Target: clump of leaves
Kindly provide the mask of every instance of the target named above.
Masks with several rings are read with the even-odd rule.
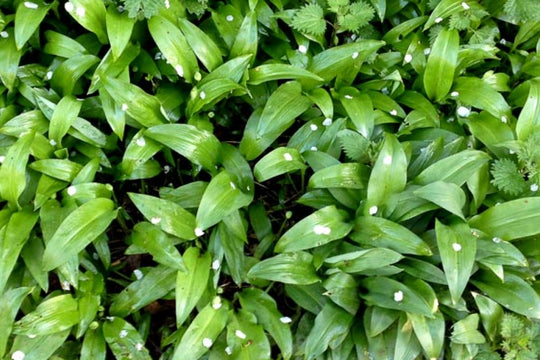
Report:
[[[128,11],[128,16],[131,18],[135,18],[140,15],[146,18],[150,18],[158,13],[161,8],[165,7],[165,2],[162,0],[124,0],[124,9]]]
[[[492,165],[491,172],[493,178],[491,181],[498,189],[510,195],[515,196],[525,191],[527,184],[516,163],[513,160],[506,158],[495,160]]]
[[[501,323],[501,348],[505,354],[504,356],[504,360],[534,360],[538,358],[538,354],[540,354],[540,325],[538,322],[525,319],[515,314],[505,313]]]

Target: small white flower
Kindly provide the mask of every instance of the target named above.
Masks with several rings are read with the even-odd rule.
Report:
[[[386,155],[383,159],[383,164],[386,165],[391,165],[392,163],[392,156],[390,155]]]
[[[128,106],[126,103],[123,103],[121,106],[121,110],[125,112],[126,111],[127,111],[129,107]]]
[[[459,96],[459,92],[455,91],[454,91],[449,94],[453,97],[458,97]]]
[[[511,149],[509,149],[509,154],[515,154],[515,151]]]
[[[287,152],[287,154],[286,152],[283,156],[286,161],[292,161],[293,159],[293,158],[291,154]]]
[[[503,38],[499,41],[501,45],[504,45],[508,42]]]
[[[158,60],[163,59],[163,56],[161,52],[157,52],[154,57],[154,60]]]
[[[392,116],[396,116],[398,115],[398,111],[395,109],[394,109],[390,111],[390,113]]]
[[[429,48],[425,48],[423,51],[424,55],[426,55],[426,56],[430,54],[431,50],[431,48],[427,47]]]
[[[56,146],[57,144],[57,143],[54,139],[50,139],[49,142],[51,146]]]
[[[375,215],[378,211],[378,207],[375,205],[369,208],[369,214],[371,215]]]
[[[401,302],[403,300],[404,296],[403,292],[400,290],[395,292],[394,291],[393,297],[395,302]]]
[[[38,9],[38,4],[32,2],[26,1],[25,3],[24,1],[24,6],[29,9]]]
[[[539,185],[535,183],[536,184],[532,184],[530,187],[530,189],[533,193],[534,192],[538,191],[539,187]]]
[[[491,240],[495,243],[499,243],[503,240],[502,239],[498,237],[495,237]]]
[[[308,49],[307,48],[306,46],[302,45],[301,44],[298,48],[298,51],[303,54],[306,54]]]
[[[164,5],[165,3],[165,8],[168,9],[170,8],[170,2],[169,0],[165,0]]]
[[[217,310],[221,308],[222,306],[222,302],[220,297],[218,296],[217,296],[213,299],[212,304],[213,309]]]
[[[232,353],[232,351],[230,347],[228,345],[225,349],[225,353],[228,355],[231,355]]]
[[[84,17],[86,13],[86,11],[84,7],[78,6],[76,9],[76,14],[80,17]]]
[[[67,188],[67,194],[71,196],[75,195],[77,191],[76,187],[75,186],[71,186]]]
[[[202,90],[199,94],[199,96],[203,101],[206,97],[206,93],[203,91]]]
[[[121,338],[123,338],[127,337],[128,333],[127,330],[121,330],[119,334],[120,339]]]
[[[386,95],[390,94],[389,93],[389,89],[386,87],[385,87],[381,89],[381,92]]]
[[[453,250],[457,252],[461,251],[462,247],[461,244],[457,243],[453,243],[452,246]]]
[[[406,54],[404,58],[404,62],[406,63],[410,63],[411,62],[413,58],[411,54]]]
[[[133,273],[137,280],[141,280],[144,276],[144,275],[140,269],[136,269],[132,271],[134,272]]]
[[[158,224],[163,220],[159,217],[152,217],[151,219],[151,223],[154,224]]]
[[[203,346],[207,348],[210,348],[213,344],[213,343],[212,339],[208,338],[204,338],[202,341]]]
[[[0,33],[0,37],[4,38],[8,38],[9,37],[9,33],[6,31],[1,31]]]
[[[169,173],[171,169],[172,168],[168,165],[165,165],[163,168],[165,174]]]
[[[213,271],[214,270],[218,270],[219,269],[221,265],[219,260],[217,259],[213,261],[211,266],[212,266]]]
[[[73,12],[74,8],[74,4],[68,1],[64,5],[65,10],[70,13]]]
[[[507,116],[503,115],[501,118],[501,122],[506,123],[508,122],[508,120]]]
[[[26,354],[23,352],[19,350],[18,350],[14,352],[11,357],[12,360],[23,360],[25,358]]]
[[[108,316],[107,315],[106,320],[111,321],[112,321],[116,318],[113,316]]]
[[[202,236],[206,233],[200,228],[195,228],[194,231],[195,235],[198,237]]]
[[[144,347],[142,343],[137,343],[135,344],[135,348],[137,351],[141,351]]]
[[[352,96],[348,94],[344,96],[344,98],[349,100],[353,99],[353,96]]]
[[[179,64],[174,67],[176,72],[177,72],[178,76],[183,77],[184,75],[184,71],[183,67]]]
[[[329,227],[321,225],[315,225],[313,229],[313,232],[318,235],[328,235],[331,233],[331,229]]]
[[[145,138],[141,136],[142,137],[139,137],[136,141],[136,145],[138,145],[140,147],[144,147],[146,144]]]
[[[236,336],[241,339],[245,339],[247,337],[245,333],[240,330],[236,330],[235,332],[235,336]]]
[[[462,6],[464,10],[469,10],[470,8],[470,7],[466,2],[462,2],[461,5]]]
[[[52,78],[53,74],[53,73],[52,71],[48,71],[46,74],[46,80],[50,80]]]
[[[30,334],[29,336],[28,334],[28,338],[33,339],[37,337],[38,336],[34,334]]]
[[[318,148],[315,146],[313,146],[309,149],[312,151],[318,151]]]
[[[330,118],[325,118],[323,122],[322,123],[323,126],[330,126],[332,124],[333,120]]]
[[[232,15],[228,15],[227,14],[226,19],[228,22],[232,22],[234,20],[234,16]]]
[[[285,317],[281,317],[280,320],[282,323],[287,324],[292,322],[292,319],[290,317],[284,316]]]
[[[470,114],[470,109],[464,106],[459,106],[457,110],[457,114],[462,117],[468,117]]]
[[[316,131],[318,128],[319,127],[315,124],[311,124],[310,127],[310,128],[312,131]]]
[[[69,281],[62,281],[61,284],[62,289],[66,291],[69,291],[70,289],[70,285]]]
[[[236,188],[236,186],[234,182],[230,182],[230,185],[231,189],[235,190]]]
[[[438,17],[435,19],[435,23],[439,23],[443,21],[443,18],[442,17]]]
[[[352,59],[356,59],[359,55],[359,52],[354,52],[352,55]]]

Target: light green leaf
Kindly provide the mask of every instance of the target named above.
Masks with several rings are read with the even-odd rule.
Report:
[[[171,360],[196,360],[206,353],[216,340],[227,324],[229,317],[229,307],[226,303],[216,309],[213,305],[208,305],[202,309],[189,326],[176,347]]]
[[[17,49],[22,49],[25,44],[36,30],[37,30],[45,17],[52,4],[46,4],[39,0],[35,2],[20,2],[15,14],[15,25],[14,32]]]
[[[119,12],[117,7],[112,4],[108,6],[105,18],[107,33],[114,59],[118,59],[128,44],[136,21],[136,18],[129,18],[127,11]]]
[[[458,223],[447,226],[436,220],[435,228],[437,240],[437,244],[450,293],[453,304],[458,303],[472,273],[476,255],[476,239],[472,235],[469,227],[464,223]]]
[[[266,155],[255,164],[254,170],[254,174],[257,181],[262,182],[280,175],[298,170],[303,170],[307,168],[301,155],[296,148],[279,147]]]
[[[265,360],[271,358],[271,346],[262,326],[258,324],[255,316],[249,312],[242,309],[233,314],[227,326],[227,343],[231,353],[229,357],[240,360]]]
[[[455,184],[459,186],[463,185],[483,164],[487,163],[490,159],[489,155],[484,152],[476,150],[465,150],[455,154],[451,155],[436,162],[424,170],[415,178],[415,182],[421,185],[427,185],[436,181],[442,181]]]
[[[506,122],[510,119],[511,113],[511,109],[502,95],[498,92],[488,83],[480,78],[472,77],[458,77],[452,90],[453,91],[459,94],[457,97],[461,103],[472,106],[476,108],[488,111],[492,115],[501,121]]]
[[[367,184],[369,173],[369,169],[364,165],[357,163],[345,163],[329,166],[317,171],[313,174],[309,180],[309,188],[336,188],[359,189],[365,188]]]
[[[178,205],[170,201],[144,194],[134,193],[127,193],[139,211],[144,215],[146,219],[160,228],[164,231],[170,234],[186,240],[191,240],[195,238],[195,219],[192,214]]]
[[[111,49],[104,55],[100,63],[94,72],[92,77],[92,81],[87,92],[88,94],[92,94],[102,86],[102,80],[108,78],[117,78],[130,66],[134,59],[136,59],[140,52],[140,45],[128,43],[121,54],[116,58],[113,54]]]
[[[67,338],[70,333],[70,330],[63,331],[47,335],[31,338],[26,335],[20,335],[16,336],[10,351],[11,356],[8,359],[12,359],[21,353],[25,355],[24,360],[33,360],[50,359],[53,354],[59,347],[65,343]]]
[[[504,312],[501,306],[496,302],[488,297],[475,292],[472,292],[473,297],[479,311],[482,324],[489,338],[494,342],[499,335],[500,326]]]
[[[0,315],[3,320],[0,326],[0,356],[4,355],[9,338],[12,330],[12,326],[21,305],[25,297],[29,294],[31,289],[26,287],[20,287],[4,291],[2,291],[2,295],[0,295]]]
[[[409,313],[407,315],[412,324],[413,329],[416,336],[423,349],[425,356],[430,359],[439,358],[442,351],[445,339],[445,320],[443,314],[439,311],[434,313],[434,318],[427,317],[419,314]]]
[[[78,302],[73,298],[71,294],[65,294],[50,298],[40,303],[35,310],[26,315],[20,320],[15,323],[13,329],[13,334],[30,335],[40,336],[60,332],[69,329],[79,322]]]
[[[67,182],[71,182],[83,167],[79,164],[75,162],[65,159],[45,159],[43,160],[39,160],[32,163],[28,166],[32,169],[54,178]]]
[[[350,236],[351,239],[359,243],[377,247],[385,247],[403,254],[430,255],[432,254],[431,250],[427,244],[419,237],[411,231],[405,227],[389,220],[383,218],[372,216],[361,216],[356,219],[355,231]]]
[[[129,359],[136,360],[150,360],[151,358],[147,350],[144,346],[144,341],[136,328],[132,325],[123,319],[118,317],[113,317],[112,319],[108,319],[102,324],[103,335],[114,355],[119,360],[125,360]]]
[[[465,220],[462,210],[465,205],[466,199],[465,194],[461,188],[455,184],[441,181],[434,182],[414,190],[413,194],[436,204],[442,208],[458,216]]]
[[[526,103],[521,111],[516,124],[516,128],[517,138],[520,140],[525,140],[532,134],[537,133],[540,127],[540,81],[537,79],[531,79],[529,82],[529,92]]]
[[[175,283],[177,270],[163,265],[157,265],[149,270],[142,278],[135,281],[130,284],[114,297],[110,309],[110,313],[115,316],[125,317],[132,313],[141,309],[147,305],[165,296],[175,288]]]
[[[431,307],[425,298],[407,286],[395,280],[385,277],[369,277],[361,281],[361,285],[367,289],[367,293],[361,296],[366,300],[367,304],[371,304],[386,308],[433,317],[433,312]]]
[[[499,157],[505,157],[507,154],[507,149],[501,147],[501,144],[510,141],[515,140],[514,132],[509,125],[504,123],[499,119],[487,112],[485,110],[479,114],[472,114],[469,118],[464,121],[474,137],[480,140],[492,152]]]
[[[68,36],[48,29],[45,33],[46,42],[43,48],[43,52],[49,54],[68,59],[80,55],[82,55],[88,52],[82,44]]]
[[[80,360],[105,360],[107,353],[106,344],[101,328],[93,330],[93,329],[88,330],[85,334],[81,349]]]
[[[22,54],[22,50],[18,50],[15,41],[14,35],[12,30],[9,27],[5,32],[8,37],[0,36],[0,80],[8,90],[13,91],[17,77],[17,71]]]
[[[417,358],[421,351],[421,347],[408,318],[407,319],[407,314],[401,314],[401,315],[397,324],[397,332],[394,350],[394,360],[404,360],[413,359]]]
[[[424,86],[427,96],[431,99],[439,102],[444,98],[451,88],[453,83],[454,73],[457,63],[459,44],[459,35],[457,30],[449,30],[443,29],[436,38],[428,58],[423,78]]]
[[[265,330],[272,336],[280,349],[283,359],[287,360],[291,358],[293,351],[293,341],[290,327],[287,323],[289,318],[283,316],[278,310],[275,300],[265,292],[256,288],[246,288],[239,294],[239,298],[242,308],[254,314],[257,318],[258,323],[262,325]]]
[[[0,168],[0,194],[3,200],[7,200],[11,207],[19,207],[18,199],[23,192],[26,186],[26,166],[30,152],[30,148],[34,137],[34,132],[29,132],[23,135],[12,145],[10,147]]]
[[[479,314],[471,314],[466,317],[458,321],[453,325],[453,329],[451,337],[452,342],[458,344],[481,344],[485,342],[485,339],[481,332],[478,330],[479,320]]]
[[[53,71],[52,77],[50,82],[51,88],[65,96],[72,94],[79,79],[93,66],[101,60],[93,55],[78,54],[78,55],[68,58]]]
[[[475,216],[468,221],[471,228],[476,228],[493,237],[497,237],[508,241],[529,236],[535,235],[540,233],[540,198],[537,197],[523,198],[510,201],[491,207],[480,214]]]
[[[222,64],[221,52],[219,48],[211,38],[203,31],[198,27],[186,19],[180,17],[178,20],[178,24],[188,43],[199,60],[206,68],[210,72]]]
[[[245,257],[244,248],[247,243],[247,230],[244,225],[242,216],[239,211],[235,211],[226,217],[219,223],[217,235],[215,239],[216,243],[220,245],[223,250],[229,272],[234,282],[239,285],[245,281]]]
[[[349,218],[346,213],[337,209],[335,206],[328,206],[315,212],[298,222],[291,228],[280,238],[275,246],[275,252],[287,252],[308,249],[324,245],[331,242],[345,237],[352,229],[353,225],[345,221]]]
[[[258,36],[257,17],[257,13],[251,10],[244,18],[235,38],[234,42],[232,45],[229,57],[231,58],[246,55],[252,55],[251,61],[253,61],[257,52],[258,46]]]
[[[106,44],[108,41],[106,25],[106,11],[104,3],[98,0],[71,0],[65,4],[73,4],[71,5],[65,5],[66,11],[82,26],[96,35],[101,43]]]
[[[165,18],[160,16],[154,16],[148,20],[148,28],[152,37],[167,61],[175,70],[178,76],[185,79],[187,82],[191,82],[198,69],[197,59],[184,35],[177,26]]]
[[[316,283],[320,280],[316,273],[312,263],[313,259],[312,255],[306,252],[300,251],[280,254],[266,259],[254,265],[248,272],[248,277],[264,279],[288,284],[305,285]]]
[[[306,97],[302,95],[302,91],[300,83],[296,82],[287,82],[274,91],[266,103],[259,117],[255,112],[249,119],[240,146],[240,151],[246,156],[247,160],[253,160],[265,150],[287,129],[292,125],[295,119],[309,108],[311,101]]]
[[[190,247],[183,253],[184,262],[187,272],[178,272],[176,280],[176,312],[177,326],[181,326],[186,320],[206,290],[210,273],[212,259],[210,253],[200,254],[200,250],[195,247]]]
[[[307,70],[293,65],[285,64],[270,63],[261,65],[249,70],[249,78],[248,83],[252,85],[258,85],[267,82],[277,80],[297,80],[302,83],[315,84],[324,82],[324,79]]]
[[[104,87],[99,89],[99,96],[104,114],[105,114],[106,119],[114,133],[122,140],[123,139],[126,119],[126,112],[122,110],[121,104],[116,103],[114,99],[111,95]]]
[[[344,272],[355,274],[378,269],[393,264],[403,259],[402,255],[392,250],[384,248],[371,248],[373,249],[359,250],[329,257],[324,260],[325,264],[332,268],[337,268]]]
[[[80,101],[74,97],[69,95],[62,98],[56,106],[50,122],[49,133],[49,138],[59,144],[60,144],[64,135],[66,135],[69,129],[78,116],[82,105],[82,101]]]
[[[82,205],[67,216],[62,222],[52,237],[47,243],[43,257],[43,267],[45,271],[51,270],[69,261],[71,257],[75,256],[107,229],[110,224],[116,217],[117,212],[114,208],[114,204],[111,200],[103,198],[98,198],[89,201]]]
[[[207,131],[197,129],[195,126],[186,124],[164,124],[151,127],[145,131],[144,135],[165,145],[191,161],[202,166],[208,170],[213,171],[220,160],[220,144],[218,139],[211,133]]]
[[[236,90],[241,90],[244,88],[229,78],[221,78],[205,82],[197,88],[193,88],[191,97],[188,103],[186,110],[187,117],[190,118],[196,113],[203,109],[209,108],[213,105],[232,93]]]
[[[339,99],[347,114],[353,123],[355,130],[359,132],[365,139],[370,139],[374,128],[374,117],[373,104],[369,95],[362,93],[353,87],[345,87],[340,90]]]
[[[459,0],[441,0],[431,14],[424,27],[424,31],[425,30],[437,23],[439,23],[446,18],[459,12],[464,10],[461,4],[462,2]]]
[[[211,180],[203,195],[196,217],[197,229],[199,231],[205,230],[211,226],[216,224],[231,213],[241,208],[249,205],[253,199],[253,189],[250,188],[242,189],[235,178],[228,170],[222,171]]]

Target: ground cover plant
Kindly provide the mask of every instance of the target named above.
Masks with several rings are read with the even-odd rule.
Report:
[[[220,359],[537,359],[540,352],[539,238],[540,234],[540,4],[535,0],[322,0],[309,2],[298,0],[120,0],[22,1],[0,0],[0,357],[6,359],[170,359],[175,360]]]

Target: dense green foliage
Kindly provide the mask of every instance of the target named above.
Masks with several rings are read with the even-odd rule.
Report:
[[[297,0],[123,0],[0,1],[0,359],[161,359],[165,360],[278,359],[348,360],[353,359],[536,359],[540,350],[540,198],[540,3],[535,0],[321,0],[308,2]]]

